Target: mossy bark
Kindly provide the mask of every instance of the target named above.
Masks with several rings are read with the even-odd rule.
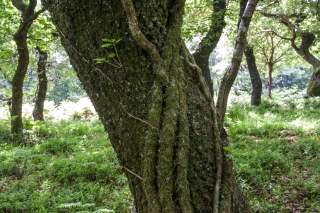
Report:
[[[19,55],[18,64],[18,66],[16,70],[11,85],[12,83],[12,96],[11,119],[11,132],[15,134],[22,134],[23,127],[22,120],[22,108],[23,90],[23,86],[24,78],[26,74],[29,62],[29,53],[27,45],[27,38],[26,33],[23,35],[15,35],[14,39],[16,43]]]
[[[180,34],[183,13],[184,1],[128,0],[117,1],[107,0],[80,1],[44,0],[43,2],[50,12],[72,64],[105,127],[123,170],[127,176],[137,212],[143,213],[152,212],[158,213],[183,212],[250,212],[250,208],[235,182],[231,161],[227,157],[218,127],[216,113],[210,93],[201,72],[186,48]],[[121,69],[108,64],[94,64],[94,59],[105,57],[116,50],[101,48],[102,38],[122,39],[116,46],[122,65]]]
[[[320,96],[320,67],[316,67],[315,70],[312,75],[307,88],[307,94],[312,97],[316,97]]]

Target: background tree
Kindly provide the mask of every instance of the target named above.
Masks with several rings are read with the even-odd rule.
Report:
[[[133,194],[136,207],[139,212],[251,212],[235,181],[231,160],[226,156],[227,152],[221,143],[216,114],[212,98],[201,71],[186,48],[181,38],[181,28],[185,1],[133,1],[129,0],[115,1],[63,1],[52,0],[43,2],[50,12],[64,46],[79,77],[107,131],[120,162],[128,178],[130,188]],[[247,25],[257,1],[249,1],[249,8],[243,19]],[[109,63],[94,64],[94,60],[102,57],[106,61],[116,59],[119,65],[115,66]],[[103,37],[109,47],[101,49]]]
[[[223,31],[225,24],[224,18],[226,10],[226,0],[220,0],[218,1],[212,1],[212,7],[211,18],[209,28],[205,36],[204,36],[193,54],[196,63],[201,69],[204,77],[207,83],[209,90],[213,96],[213,86],[209,64],[209,59],[210,55],[217,45],[219,41]]]
[[[251,104],[257,106],[261,104],[262,87],[262,83],[259,72],[256,65],[256,61],[254,53],[253,47],[248,44],[247,43],[244,54],[245,54],[246,60],[247,65],[250,76],[251,83],[252,87],[251,98]]]
[[[282,33],[286,30],[274,30],[275,35],[285,40],[290,41],[292,47],[298,55],[299,55],[313,67],[314,71],[312,75],[308,85],[307,94],[311,96],[320,96],[320,70],[319,72],[320,60],[316,56],[313,48],[318,43],[316,38],[319,34],[319,30],[318,25],[319,25],[318,14],[318,3],[301,0],[302,1],[293,1],[288,4],[284,1],[280,1],[260,11],[260,13],[266,17],[272,18],[282,24],[283,28],[287,28],[287,32],[289,32],[290,37],[289,35]]]
[[[44,105],[45,96],[43,98],[37,98],[38,94],[38,89],[40,88],[41,94],[45,95],[44,90],[45,89],[41,89],[45,81],[40,83],[40,87],[37,78],[38,65],[44,65],[39,62],[39,55],[36,46],[48,55],[48,91],[48,99],[54,101],[56,105],[63,100],[75,100],[83,96],[83,91],[81,87],[79,87],[79,81],[72,70],[70,63],[62,47],[57,38],[57,34],[47,13],[44,13],[36,18],[28,28],[27,43],[28,46],[29,60],[26,73],[23,79],[23,102],[26,103],[36,100],[35,107],[38,108]],[[15,73],[15,70],[18,66],[18,52],[14,42],[12,42],[17,29],[19,28],[21,24],[20,11],[18,10],[12,5],[11,0],[0,2],[0,7],[3,11],[0,15],[0,32],[1,36],[0,59],[0,94],[3,100],[6,100],[11,106],[12,88],[12,80]],[[37,114],[37,109],[33,112]]]
[[[262,33],[254,38],[250,39],[253,40],[257,40],[253,42],[256,44],[256,48],[258,53],[258,59],[261,65],[260,68],[261,72],[264,74],[266,83],[267,93],[268,98],[271,98],[272,83],[273,78],[273,74],[278,65],[285,57],[289,56],[290,50],[286,49],[286,45],[285,40],[279,38],[271,31],[265,30],[267,31],[260,32]]]
[[[252,87],[251,98],[251,104],[256,106],[260,105],[261,101],[262,88],[262,84],[259,72],[256,65],[256,61],[253,49],[253,47],[247,42],[244,52],[246,59],[247,66],[249,73]],[[243,14],[247,3],[247,0],[241,0],[240,3],[240,16],[241,18]]]
[[[17,8],[21,12],[22,16],[22,21],[18,29],[15,33],[13,38],[16,44],[19,57],[18,60],[18,64],[11,83],[12,85],[12,99],[11,120],[12,118],[11,125],[11,129],[12,133],[18,134],[22,134],[23,125],[22,122],[22,110],[23,88],[23,84],[25,76],[26,75],[29,62],[29,52],[27,42],[27,38],[28,30],[33,22],[37,17],[40,13],[44,12],[44,8],[36,12],[35,13],[35,9],[37,4],[37,0],[30,0],[29,5],[25,4],[22,0],[11,0],[13,6]]]
[[[37,50],[39,55],[37,73],[38,82],[37,94],[35,98],[35,104],[33,112],[33,117],[35,121],[38,120],[44,120],[43,109],[44,111],[44,103],[46,96],[48,86],[48,82],[46,72],[46,67],[48,56],[47,52],[42,51],[37,45],[36,50]]]
[[[219,119],[218,124],[222,125],[227,107],[227,104],[230,91],[238,73],[242,58],[246,46],[247,40],[247,35],[249,28],[250,23],[258,1],[247,1],[246,7],[242,15],[239,20],[238,28],[238,32],[234,49],[232,58],[229,66],[227,70],[222,79],[218,95],[217,102],[216,106]],[[241,6],[240,9],[241,12]]]

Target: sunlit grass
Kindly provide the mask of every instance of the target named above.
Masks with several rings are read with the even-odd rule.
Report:
[[[320,181],[320,122],[318,118],[320,111],[319,99],[315,98],[309,99],[295,98],[283,100],[283,98],[272,100],[264,100],[261,106],[256,107],[252,106],[247,102],[246,103],[234,101],[228,112],[225,122],[229,133],[232,146],[232,155],[239,182],[250,202],[255,212],[267,213],[272,212],[320,212],[320,195],[319,191]]]
[[[55,106],[50,102],[46,102],[45,122],[33,122],[31,115],[33,109],[32,105],[24,105],[24,115],[28,128],[24,143],[20,144],[13,143],[9,131],[8,106],[0,107],[1,116],[0,123],[0,212],[94,212],[99,210],[120,213],[127,213],[132,205],[126,179],[118,163],[113,149],[101,123],[98,119],[91,104],[88,99],[81,99],[79,103],[63,102],[59,106]],[[250,97],[245,102],[243,97],[230,99],[230,106],[226,116],[225,123],[231,143],[231,154],[238,180],[249,201],[255,212],[263,213],[280,212],[320,212],[320,125],[319,120],[320,108],[319,99],[287,98],[279,97],[275,94],[274,100],[264,100],[260,106],[256,107],[249,104]]]
[[[113,212],[127,213],[132,205],[126,179],[117,160],[113,149],[101,123],[97,118],[88,99],[84,99],[77,103],[64,102],[56,109],[53,105],[51,111],[46,111],[46,122],[33,122],[27,110],[24,115],[29,128],[25,133],[25,139],[23,143],[14,143],[10,136],[8,119],[0,119],[0,144],[0,212],[12,213],[21,212]],[[31,112],[33,107],[23,106]]]

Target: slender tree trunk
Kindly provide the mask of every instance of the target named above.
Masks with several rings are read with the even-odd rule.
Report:
[[[21,11],[23,20],[14,36],[14,40],[17,46],[19,56],[18,61],[18,65],[12,80],[12,94],[11,123],[11,132],[15,134],[22,134],[23,130],[22,117],[22,112],[23,90],[23,84],[24,80],[27,70],[29,62],[29,52],[27,44],[27,36],[28,30],[32,23],[43,10],[41,10],[34,14],[34,10],[37,4],[37,0],[30,0],[29,5],[24,4],[22,0],[11,0],[12,4],[19,10]]]
[[[267,94],[269,99],[273,98],[272,97],[271,93],[272,89],[272,79],[273,65],[272,63],[268,63],[268,71],[267,86]]]
[[[29,62],[29,53],[27,45],[27,41],[26,33],[21,34],[23,35],[16,35],[15,34],[14,39],[16,43],[19,55],[18,64],[18,66],[15,72],[12,82],[12,96],[11,119],[11,132],[15,134],[22,134],[23,127],[22,120],[22,113],[23,91],[23,86],[24,78],[26,74]]]
[[[250,208],[236,183],[231,161],[223,147],[228,145],[220,137],[216,114],[212,98],[202,74],[181,38],[181,29],[184,5],[185,1],[127,0],[118,1],[108,0],[77,1],[57,0],[41,1],[48,8],[59,33],[63,44],[78,75],[110,137],[111,142],[128,180],[134,199],[136,211],[140,213],[175,213],[250,212]],[[117,67],[107,63],[94,65],[94,59],[108,56],[112,53],[116,54]],[[115,47],[101,48],[102,38],[121,39]]]
[[[253,49],[250,45],[247,44],[246,48],[244,53],[245,53],[246,60],[250,76],[252,87],[251,100],[251,104],[254,105],[258,106],[261,104],[262,84],[262,83],[259,72],[256,65],[255,58],[254,54]]]
[[[44,120],[43,109],[44,111],[44,102],[46,97],[47,87],[48,79],[47,81],[46,70],[46,66],[48,55],[47,53],[43,51],[38,47],[36,47],[37,50],[39,54],[39,57],[37,65],[37,73],[38,83],[37,94],[35,98],[35,104],[33,112],[33,117],[35,121],[38,120]]]
[[[218,117],[218,122],[220,126],[222,125],[227,107],[228,98],[232,86],[237,76],[240,65],[245,48],[248,29],[254,12],[257,4],[259,0],[248,0],[247,5],[239,23],[238,31],[235,48],[233,52],[233,56],[231,60],[229,67],[222,80],[219,91],[216,107],[217,107]]]

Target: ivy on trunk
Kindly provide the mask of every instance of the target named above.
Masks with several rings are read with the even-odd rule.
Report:
[[[49,11],[71,61],[109,136],[120,163],[128,179],[137,212],[142,213],[171,213],[178,212],[185,213],[252,212],[236,182],[231,160],[223,147],[228,146],[226,135],[219,132],[217,115],[211,95],[201,70],[187,49],[181,37],[181,28],[185,2],[181,0],[160,1],[156,0],[87,1],[43,0],[42,2]],[[118,68],[107,63],[95,64],[94,59],[110,55],[115,49],[101,48],[103,38],[121,40],[116,46],[122,66]]]

